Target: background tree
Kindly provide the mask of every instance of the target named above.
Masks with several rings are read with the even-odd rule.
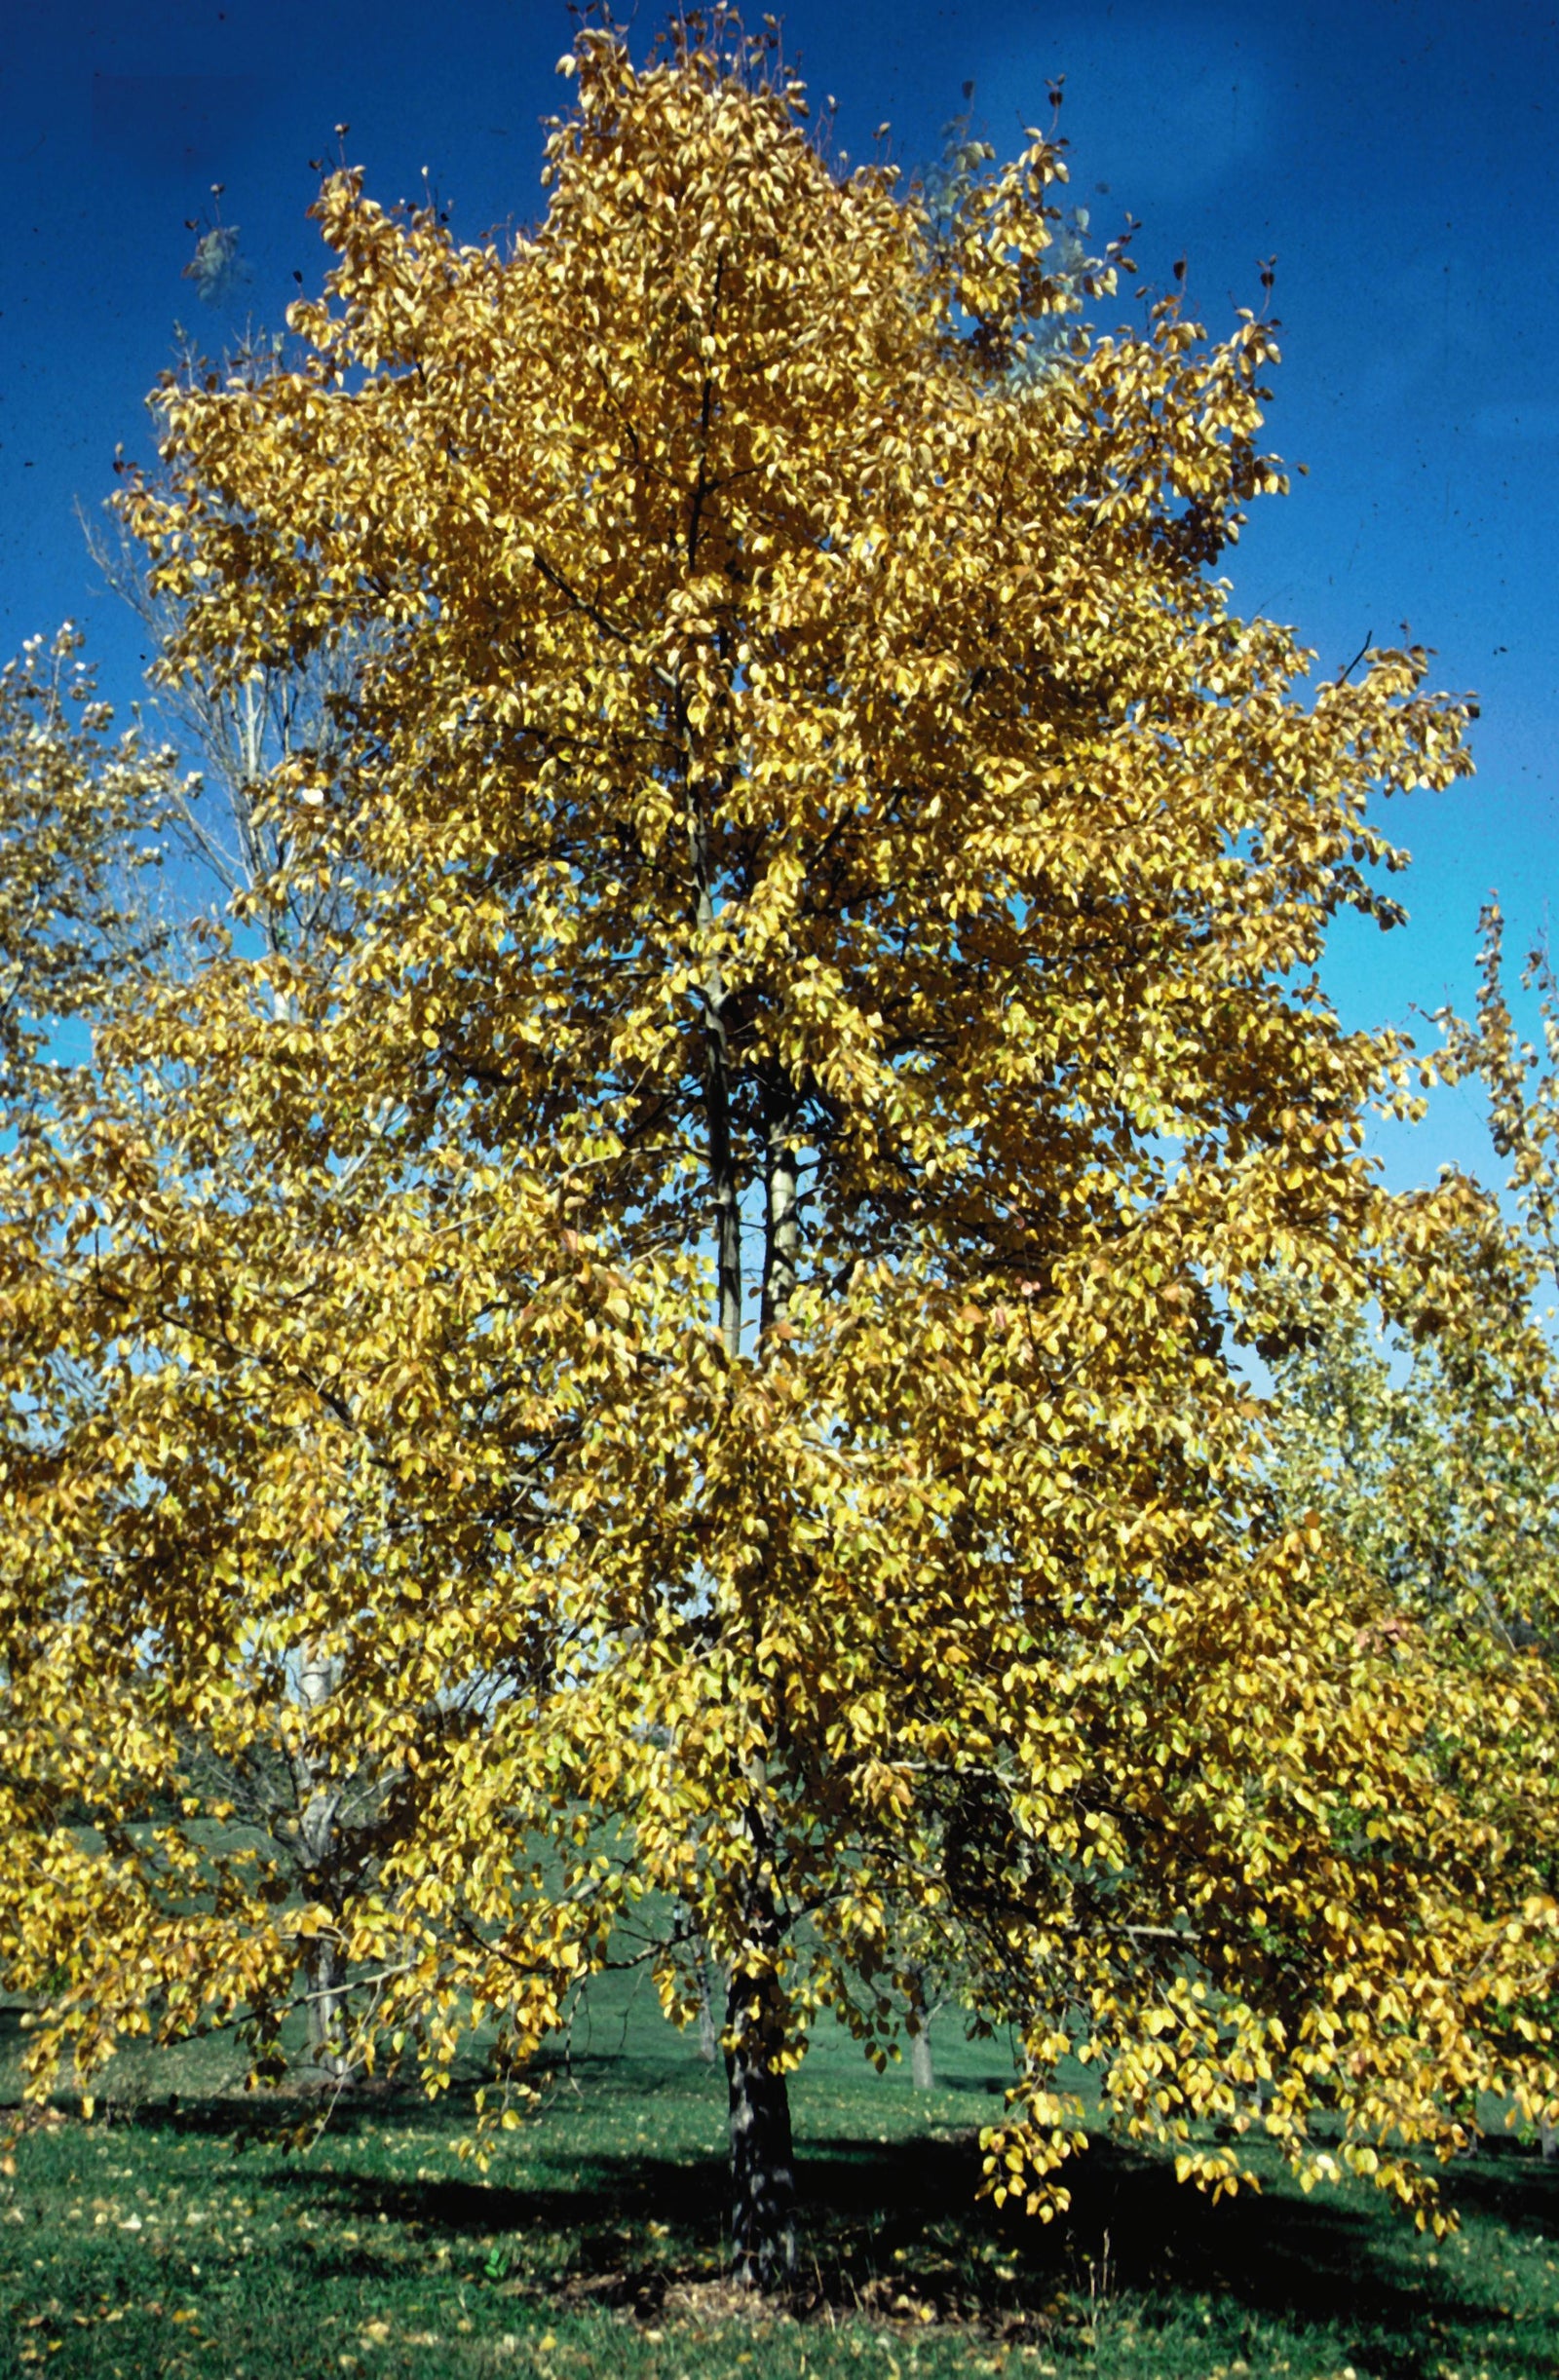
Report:
[[[1444,1045],[1429,1064],[1442,1080],[1477,1082],[1488,1099],[1494,1152],[1508,1167],[1502,1196],[1451,1173],[1436,1191],[1403,1201],[1369,1274],[1376,1303],[1334,1301],[1330,1306],[1297,1294],[1287,1351],[1275,1355],[1274,1483],[1290,1517],[1317,1512],[1371,1573],[1390,1588],[1412,1622],[1475,1634],[1505,1653],[1539,1652],[1550,1667],[1559,1648],[1559,1430],[1551,1296],[1558,1285],[1559,997],[1545,953],[1532,953],[1524,981],[1538,997],[1542,1049],[1519,1039],[1503,984],[1501,912],[1492,904],[1482,917],[1481,992],[1473,1025],[1443,1011]]]
[[[46,649],[43,638],[30,639],[20,660],[0,669],[0,1100],[12,1123],[27,1090],[39,1090],[38,1062],[58,1027],[89,1018],[116,978],[157,948],[159,929],[149,893],[150,873],[161,861],[160,832],[178,794],[170,751],[149,751],[137,732],[110,744],[111,712],[95,699],[93,675],[79,658],[84,640],[68,623]]]
[[[1474,1184],[1459,1181],[1439,1194],[1433,1256],[1413,1241],[1412,1218],[1378,1277],[1385,1306],[1349,1303],[1317,1310],[1300,1297],[1293,1330],[1300,1342],[1275,1365],[1275,1480],[1288,1514],[1322,1513],[1349,1549],[1417,1618],[1476,1630],[1506,1649],[1559,1646],[1559,1479],[1555,1466],[1553,1354],[1536,1300],[1543,1294],[1545,1266],[1530,1241]]]
[[[342,919],[349,888],[329,871],[289,872],[290,831],[288,814],[265,798],[274,771],[296,758],[313,758],[326,771],[343,733],[369,629],[361,623],[345,635],[320,644],[301,659],[280,651],[257,659],[242,682],[219,680],[197,665],[151,693],[150,711],[199,772],[171,788],[164,823],[186,867],[185,896],[204,893],[221,909],[236,901],[272,951],[306,941]],[[120,519],[105,533],[82,515],[89,551],[107,586],[134,613],[158,650],[178,639],[185,606],[149,585],[145,555]],[[252,332],[214,365],[186,344],[166,385],[207,389],[254,385],[282,365],[285,339]]]
[[[174,788],[165,811],[170,841],[183,861],[182,900],[212,899],[271,953],[309,948],[342,926],[354,896],[349,877],[328,865],[291,871],[288,815],[265,799],[272,773],[297,759],[327,770],[344,729],[369,631],[360,626],[297,659],[285,653],[258,660],[241,684],[218,683],[198,668],[153,694],[151,709],[201,770]],[[338,1777],[323,1771],[312,1746],[331,1684],[331,1663],[317,1647],[303,1646],[294,1665],[295,1722],[283,1740],[274,1734],[217,1756],[192,1738],[189,1758],[207,1773],[207,1792],[230,1803],[237,1823],[266,1831],[307,1900],[327,1909],[336,1921],[375,1868],[388,1795],[369,1763],[360,1761]],[[345,2014],[350,1989],[340,1971],[333,1929],[308,1936],[299,1954],[310,2064],[317,2078],[343,2081],[351,2072]],[[107,586],[134,612],[159,649],[178,637],[185,607],[148,585],[145,555],[119,520],[111,537],[83,520],[89,548]],[[252,332],[214,366],[186,344],[168,385],[205,388],[252,386],[281,364],[285,340]]]
[[[1098,2063],[1105,2114],[1217,2191],[1239,2179],[1238,2144],[1194,2145],[1194,2119],[1253,2120],[1310,2175],[1346,2161],[1430,2210],[1414,2148],[1450,2153],[1468,2091],[1553,2092],[1540,1999],[1553,1973],[1552,1812],[1509,1791],[1521,1763],[1552,1756],[1552,1680],[1517,1663],[1493,1730],[1482,1679],[1377,1626],[1385,1590],[1272,1516],[1252,1401],[1226,1346],[1277,1317],[1292,1274],[1351,1288],[1394,1213],[1360,1152],[1361,1112],[1404,1074],[1393,1038],[1344,1034],[1312,972],[1338,909],[1393,917],[1366,871],[1396,858],[1365,815],[1371,793],[1458,774],[1464,710],[1422,692],[1422,653],[1376,653],[1360,681],[1300,694],[1309,657],[1276,625],[1236,620],[1209,565],[1278,472],[1256,444],[1272,328],[1248,316],[1218,345],[1162,303],[1141,333],[1079,340],[1066,370],[1023,371],[1027,341],[1079,291],[1049,269],[1062,161],[1043,138],[935,212],[884,169],[835,175],[806,137],[799,86],[720,20],[640,72],[606,30],[576,45],[577,107],[548,141],[548,216],[513,252],[455,246],[433,209],[391,218],[339,172],[315,210],[336,257],[324,300],[292,311],[306,359],[243,389],[167,388],[162,485],[132,490],[126,514],[184,617],[164,662],[222,687],[365,626],[376,637],[341,744],[270,772],[295,875],[345,870],[363,890],[339,927],[286,953],[218,952],[194,980],[130,1003],[102,1047],[95,1114],[65,1117],[0,1263],[36,1321],[6,1357],[12,1397],[37,1397],[37,1323],[117,1371],[115,1439],[68,1430],[6,1548],[17,1750],[103,1809],[104,1851],[48,1840],[63,1888],[0,1882],[18,1953],[71,1977],[35,2055],[99,2061],[157,1976],[177,2011],[273,2010],[300,1929],[329,1930],[370,1986],[361,2052],[415,2025],[435,2084],[466,2028],[501,2020],[500,2069],[516,2072],[627,1910],[678,1909],[659,1958],[665,2004],[691,2019],[694,1938],[723,1965],[738,2275],[776,2284],[794,2257],[787,2076],[825,2011],[886,2046],[912,1983],[894,1948],[932,1918],[955,1939],[977,2017],[1020,2040],[1012,2106],[987,2136],[988,2187],[1049,2213],[1084,2124],[1054,2080],[1068,2049]],[[285,1908],[273,1862],[188,1824],[148,1842],[118,1820],[182,1725],[216,1745],[284,1724],[285,1668],[307,1645],[333,1664],[319,1740],[399,1781],[383,1862],[351,1911]]]
[[[1274,1484],[1289,1520],[1322,1525],[1392,1596],[1383,1629],[1436,1639],[1448,1659],[1477,1671],[1494,1705],[1503,1684],[1540,1664],[1551,1677],[1559,1651],[1559,1415],[1551,1301],[1559,1276],[1555,1201],[1559,1000],[1545,953],[1531,954],[1525,986],[1538,997],[1542,1049],[1519,1039],[1503,985],[1501,914],[1495,904],[1484,913],[1480,1001],[1474,1024],[1443,1013],[1444,1046],[1431,1063],[1443,1079],[1477,1082],[1487,1096],[1495,1152],[1508,1167],[1502,1199],[1466,1178],[1449,1177],[1429,1198],[1406,1201],[1374,1269],[1375,1303],[1295,1301],[1295,1345],[1275,1363]],[[1552,1794],[1547,1772],[1536,1763],[1511,1789],[1537,1798]],[[1540,2122],[1545,2157],[1559,2152],[1554,2124]],[[1559,1889],[1559,1865],[1548,1865],[1547,1889]]]

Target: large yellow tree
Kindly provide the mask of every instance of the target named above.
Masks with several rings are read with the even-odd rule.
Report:
[[[57,1991],[37,2043],[39,2089],[67,2045],[85,2078],[128,2027],[280,2018],[304,1939],[326,1933],[353,1976],[352,2059],[418,2047],[436,2083],[464,2028],[495,2022],[505,2086],[631,1918],[681,2015],[703,1942],[724,1965],[737,2271],[770,2285],[793,2256],[787,2077],[826,2010],[880,2055],[926,1971],[952,1969],[1022,2044],[1011,2105],[987,2138],[990,2187],[1049,2213],[1084,2125],[1055,2079],[1069,2048],[1096,2062],[1106,2120],[1177,2146],[1186,2172],[1232,2187],[1254,2120],[1307,2174],[1344,2160],[1430,2208],[1415,2148],[1449,2154],[1477,2091],[1552,2092],[1541,2008],[1556,1955],[1549,1813],[1518,1798],[1477,1681],[1377,1621],[1379,1597],[1307,1527],[1267,1527],[1254,1404],[1232,1350],[1279,1315],[1293,1271],[1353,1291],[1392,1215],[1360,1152],[1362,1112],[1403,1079],[1394,1040],[1343,1033],[1312,973],[1339,909],[1394,917],[1369,874],[1395,861],[1366,804],[1464,769],[1462,708],[1422,692],[1423,654],[1389,653],[1309,698],[1292,635],[1235,616],[1213,567],[1250,498],[1282,482],[1257,443],[1272,328],[1247,315],[1220,344],[1160,304],[1139,333],[1054,335],[1112,272],[1052,271],[1061,158],[1039,134],[1009,168],[973,151],[933,208],[882,168],[833,169],[774,54],[715,24],[642,68],[599,27],[566,60],[577,101],[548,141],[546,218],[511,249],[455,246],[434,214],[386,215],[343,170],[315,209],[336,263],[270,375],[163,390],[162,475],[128,510],[184,621],[164,666],[235,682],[355,638],[370,656],[329,751],[292,753],[268,778],[294,870],[345,888],[329,934],[261,957],[244,924],[193,980],[119,1004],[90,1091],[6,1185],[5,1809],[26,1851],[0,1881],[8,1957]],[[299,1906],[265,1849],[221,1827],[200,1765],[281,1726],[323,1789],[369,1797],[378,1856],[352,1892]],[[1522,1759],[1551,1755],[1552,1684],[1517,1661],[1499,1688]],[[60,1401],[62,1358],[109,1387],[89,1414]]]

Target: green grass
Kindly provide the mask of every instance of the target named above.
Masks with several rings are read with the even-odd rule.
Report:
[[[453,2155],[469,2107],[390,2093],[345,2105],[307,2156],[282,2146],[299,2103],[238,2097],[234,2060],[214,2045],[127,2062],[111,2120],[68,2121],[20,2144],[15,2182],[0,2186],[0,2380],[45,2371],[94,2380],[310,2380],[625,2375],[625,2380],[937,2380],[951,2374],[1120,2375],[1120,2380],[1559,2380],[1559,2172],[1514,2141],[1488,2146],[1454,2175],[1464,2233],[1435,2248],[1363,2189],[1302,2196],[1274,2172],[1266,2192],[1217,2209],[1175,2183],[1160,2162],[1097,2146],[1078,2168],[1073,2217],[1046,2230],[975,2204],[976,2130],[1004,2081],[1000,2051],[960,2044],[945,2020],[937,2045],[944,2088],[917,2095],[901,2069],[877,2079],[843,2035],[820,2040],[794,2087],[809,2302],[797,2316],[752,2315],[724,2285],[723,2085],[650,2001],[601,1985],[536,2120],[508,2137],[485,2181]]]

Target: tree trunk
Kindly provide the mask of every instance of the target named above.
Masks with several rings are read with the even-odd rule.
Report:
[[[941,2002],[932,1998],[932,1986],[924,1969],[912,1966],[905,1969],[903,1980],[909,1994],[911,2078],[914,2089],[928,2091],[936,2089],[934,2062],[930,2029],[932,2018]]]
[[[799,1168],[797,1148],[798,1107],[794,1089],[786,1077],[775,1076],[765,1084],[766,1160],[765,1254],[762,1284],[761,1326],[766,1331],[783,1319],[796,1284],[800,1253]]]
[[[769,2293],[784,2287],[793,2280],[796,2262],[794,2160],[786,2075],[780,2061],[785,2043],[785,2007],[781,1987],[773,1974],[750,1976],[733,1968],[727,2005],[730,2157],[733,2191],[733,2270],[738,2286]]]
[[[767,2293],[781,2290],[793,2282],[796,2261],[794,2159],[784,2055],[787,2044],[786,2004],[775,1964],[780,1936],[767,1827],[757,1802],[748,1817],[760,1868],[748,1903],[745,1951],[733,1958],[727,1979],[726,2034],[734,2278],[740,2286]],[[718,1322],[728,1360],[740,1358],[743,1302],[740,1168],[733,1137],[732,1056],[723,978],[715,963],[703,986],[707,1157],[716,1251]],[[766,1226],[760,1323],[763,1329],[781,1319],[795,1282],[798,1242],[796,1152],[793,1146],[795,1099],[788,1082],[766,1085]],[[706,930],[715,921],[714,891],[703,810],[695,798],[689,810],[699,926]],[[761,1792],[761,1756],[753,1782]]]
[[[297,1841],[300,1884],[306,1895],[335,1909],[340,1793],[325,1781],[309,1738],[308,1721],[328,1701],[334,1683],[329,1661],[321,1646],[304,1646],[298,1689],[305,1716],[304,1732],[292,1762],[299,1808]],[[316,2075],[337,2082],[347,2071],[344,2020],[348,1989],[337,1943],[332,1936],[321,1934],[305,1940],[299,1960],[304,1980],[309,2057]]]
[[[331,1937],[323,1935],[314,1938],[305,1946],[304,1966],[309,2054],[312,2066],[323,2081],[338,2082],[347,2074],[349,2064],[344,2036],[344,2020],[347,1991],[338,1946]]]
[[[703,989],[704,1011],[704,1097],[708,1174],[715,1240],[718,1322],[728,1359],[734,1363],[741,1353],[743,1289],[742,1285],[741,1187],[732,1126],[732,1062],[725,990],[719,961],[711,961]],[[704,817],[697,795],[690,795],[691,849],[696,888],[696,916],[700,930],[712,930],[716,914]]]
[[[1544,2162],[1559,2160],[1559,2127],[1544,2121],[1540,2121],[1539,2132],[1541,2155]]]
[[[698,1952],[699,2012],[698,2017],[698,2054],[704,2063],[713,2064],[719,2046],[719,2032],[715,2010],[710,1957],[706,1944],[700,1942]]]

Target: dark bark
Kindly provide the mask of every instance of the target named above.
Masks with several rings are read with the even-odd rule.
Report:
[[[743,1952],[732,1961],[727,1989],[725,2046],[728,2091],[734,2277],[740,2286],[767,2293],[783,2290],[793,2282],[796,2257],[794,2159],[786,2074],[787,2008],[777,1966],[781,1928],[771,1880],[770,1846],[761,1804],[761,1757],[749,1820],[761,1869],[748,1900]],[[734,1131],[737,1065],[725,988],[718,963],[711,961],[703,988],[704,1054],[703,1099],[707,1166],[715,1242],[719,1331],[730,1362],[740,1358],[743,1303],[740,1162]],[[761,1318],[764,1325],[781,1318],[795,1280],[798,1246],[794,1100],[787,1087],[766,1086],[766,1239]],[[690,836],[698,925],[706,929],[715,922],[716,898],[705,819],[696,793],[690,800]]]
[[[709,1183],[716,1251],[718,1324],[728,1358],[733,1361],[740,1355],[742,1310],[740,1178],[732,1126],[733,1062],[725,987],[718,962],[711,962],[703,991],[704,1017],[704,1107]],[[713,926],[716,912],[705,823],[697,796],[692,800],[691,836],[698,925],[705,930]]]
[[[747,1956],[733,1963],[729,1981],[726,2028],[734,2277],[740,2286],[767,2293],[785,2289],[794,2280],[796,2258],[794,2156],[785,2064],[788,2011],[777,1965],[782,1929],[772,1884],[765,1878],[751,1889],[746,1914]],[[764,1084],[765,1249],[761,1292],[761,1329],[781,1321],[795,1285],[799,1249],[795,1096],[792,1087],[778,1076]],[[750,1779],[757,1795],[747,1813],[755,1849],[767,1869],[773,1849],[764,1809],[764,1762],[759,1757]]]
[[[794,2159],[786,2074],[781,2063],[786,2034],[784,1996],[774,1972],[746,1973],[733,1969],[727,2006],[729,2126],[733,2200],[732,2228],[734,2277],[739,2286],[767,2293],[783,2289],[793,2281],[796,2261]],[[764,1912],[773,1931],[772,1904]]]
[[[719,2025],[715,2011],[713,1978],[711,1972],[711,1960],[706,1944],[701,1942],[698,1946],[698,1982],[699,1987],[698,2049],[700,2058],[707,2064],[713,2064],[719,2049]]]

